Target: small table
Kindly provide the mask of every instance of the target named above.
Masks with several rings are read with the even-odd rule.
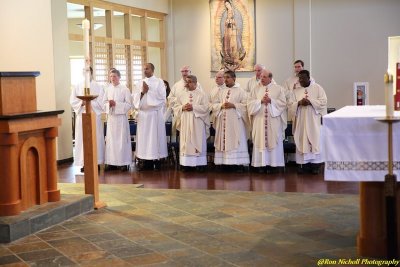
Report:
[[[385,106],[347,106],[324,117],[324,127],[325,175],[325,181],[360,181],[360,231],[357,238],[357,248],[360,256],[373,257],[384,257],[386,253],[386,236],[384,182],[384,178],[388,171],[388,158],[387,125],[376,120],[376,118],[385,116]],[[393,124],[393,165],[394,173],[400,178],[400,124]],[[400,201],[397,197],[397,221],[400,222]],[[400,112],[395,112],[395,116],[400,116]],[[398,187],[396,195],[400,194]]]

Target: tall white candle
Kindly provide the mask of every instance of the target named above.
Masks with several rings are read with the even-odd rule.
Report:
[[[393,76],[386,72],[384,76],[385,89],[385,93],[386,111],[386,116],[389,117],[393,117],[394,115],[394,105],[393,86]]]
[[[90,57],[89,38],[89,34],[90,24],[89,20],[85,19],[82,21],[83,35],[84,48],[85,66],[85,88],[90,88]],[[85,89],[85,93],[86,95],[86,91]]]

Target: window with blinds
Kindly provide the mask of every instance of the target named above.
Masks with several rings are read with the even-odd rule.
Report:
[[[87,18],[91,22],[90,37],[90,46],[92,66],[94,71],[94,77],[97,82],[106,85],[108,82],[108,71],[113,67],[120,71],[121,75],[121,83],[125,84],[132,90],[135,83],[143,78],[143,66],[148,60],[156,66],[155,75],[164,79],[167,77],[165,57],[165,39],[164,28],[165,18],[166,14],[136,8],[98,0],[68,0],[67,4],[69,28],[70,52],[70,57],[76,59],[83,58],[83,32],[81,27],[83,18]]]

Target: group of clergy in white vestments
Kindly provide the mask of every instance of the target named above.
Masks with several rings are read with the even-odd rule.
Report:
[[[205,91],[187,65],[181,68],[182,78],[174,84],[167,98],[164,80],[154,76],[154,66],[151,62],[144,65],[144,79],[136,83],[131,94],[128,88],[120,83],[120,72],[114,68],[110,72],[110,84],[104,89],[95,82],[91,81],[91,92],[100,96],[92,102],[92,107],[97,119],[98,164],[106,163],[106,169],[118,168],[127,171],[132,161],[131,142],[128,117],[128,112],[133,108],[137,125],[135,154],[138,169],[160,169],[160,159],[168,157],[165,121],[172,119],[173,128],[179,131],[179,164],[184,168],[196,167],[202,169],[207,165],[207,142],[211,125],[215,130],[214,145],[215,149],[214,158],[215,165],[241,167],[250,165],[260,171],[271,170],[285,165],[283,142],[285,129],[289,120],[292,124],[293,136],[296,147],[295,159],[300,173],[304,171],[303,166],[308,166],[313,173],[318,173],[319,163],[323,162],[321,140],[321,118],[327,112],[327,97],[322,87],[311,78],[309,71],[303,69],[304,64],[300,59],[294,62],[294,76],[286,80],[282,87],[273,80],[273,73],[260,64],[254,66],[256,76],[249,80],[246,87],[242,88],[236,81],[235,72],[222,70],[216,73],[214,86],[209,92]],[[83,166],[82,123],[80,114],[84,111],[84,103],[75,96],[83,94],[83,86],[78,87],[72,92],[70,101],[76,115],[75,150],[75,165]],[[100,115],[103,111],[107,114],[107,133],[104,141],[103,126]],[[249,154],[248,140],[253,142],[251,158]]]

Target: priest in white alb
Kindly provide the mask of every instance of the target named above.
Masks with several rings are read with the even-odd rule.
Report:
[[[106,166],[105,170],[119,169],[123,171],[128,171],[132,160],[132,155],[130,131],[127,112],[132,108],[131,95],[129,89],[120,83],[120,78],[121,76],[119,71],[115,69],[110,71],[110,77],[111,83],[106,87],[103,99],[103,103],[107,117],[107,131],[106,138],[105,161]]]
[[[212,104],[216,98],[220,90],[225,87],[224,79],[224,75],[225,71],[223,70],[221,70],[217,72],[215,76],[215,84],[211,89],[209,94],[210,110],[211,111],[212,111]],[[210,121],[214,121],[214,113],[211,112],[210,116]]]
[[[84,170],[84,159],[83,144],[82,121],[82,113],[86,113],[85,102],[76,97],[84,95],[84,83],[81,83],[73,89],[71,93],[70,100],[71,107],[74,111],[76,116],[75,125],[75,151],[74,164],[77,166],[82,166],[81,171],[82,173]],[[96,123],[96,131],[97,153],[97,160],[99,165],[104,163],[104,150],[105,146],[104,135],[104,130],[103,123],[101,119],[101,115],[104,111],[102,101],[103,101],[104,91],[103,87],[93,80],[93,70],[90,66],[90,91],[91,95],[97,95],[98,97],[91,101],[91,105],[93,113],[95,113]]]
[[[181,93],[177,98],[174,108],[174,113],[176,116],[176,127],[180,132],[180,148],[179,152],[180,158],[180,163],[184,168],[189,167],[197,167],[204,168],[207,164],[207,144],[206,142],[208,129],[210,125],[209,116],[209,100],[207,95],[198,86],[197,77],[193,75],[188,75],[186,79],[186,90]]]
[[[305,170],[310,169],[313,174],[318,174],[320,166],[319,164],[323,162],[321,139],[321,117],[327,113],[327,97],[325,91],[319,84],[311,82],[309,70],[303,70],[299,72],[299,79],[300,87],[293,90],[288,106],[289,115],[294,118],[293,121],[293,134],[296,146],[296,163],[299,164],[298,169],[298,173],[303,173]],[[303,168],[306,163],[311,168]]]
[[[226,71],[224,75],[225,83],[225,88],[220,90],[213,104],[213,112],[215,115],[215,122],[214,122],[216,133],[214,145],[215,147],[215,154],[214,161],[216,165],[235,165],[234,167],[249,165],[249,156],[248,152],[246,127],[248,124],[248,118],[246,106],[247,102],[247,93],[235,82],[236,76],[233,71]]]
[[[136,156],[139,161],[138,170],[153,169],[159,170],[161,167],[160,159],[168,157],[165,122],[164,120],[163,113],[166,103],[166,92],[164,82],[162,79],[155,77],[154,72],[155,68],[152,63],[146,63],[144,66],[144,74],[145,78],[139,81],[136,85],[132,95],[134,108],[137,110],[137,124],[136,147]]]
[[[251,91],[249,95],[248,110],[252,127],[252,139],[253,143],[252,160],[251,165],[256,168],[261,172],[265,171],[268,173],[275,169],[275,167],[284,167],[283,134],[283,130],[286,126],[284,117],[286,106],[285,92],[283,88],[272,81],[273,74],[267,70],[262,70],[260,77],[260,82]]]

